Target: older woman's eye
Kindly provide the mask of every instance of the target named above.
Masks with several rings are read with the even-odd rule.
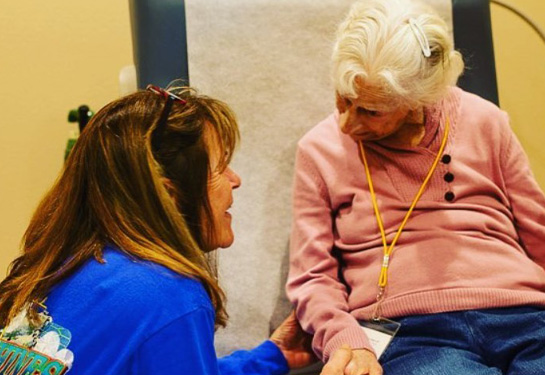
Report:
[[[373,117],[377,117],[381,115],[383,114],[379,111],[369,110],[362,107],[358,107],[357,111],[361,114]]]

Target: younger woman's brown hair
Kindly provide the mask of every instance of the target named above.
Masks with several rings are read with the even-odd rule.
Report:
[[[160,264],[180,274],[197,279],[205,286],[216,311],[216,324],[224,326],[227,319],[224,294],[205,255],[215,231],[207,193],[207,184],[210,171],[209,154],[214,151],[224,156],[220,167],[227,167],[239,137],[238,128],[234,115],[224,102],[198,95],[191,88],[182,88],[175,91],[183,101],[172,101],[164,127],[155,131],[168,99],[152,91],[141,91],[117,100],[107,105],[96,114],[85,128],[73,149],[57,181],[40,203],[23,238],[22,255],[12,262],[8,276],[0,285],[0,327],[7,325],[12,318],[24,308],[28,309],[32,320],[37,317],[30,307],[34,301],[42,301],[54,285],[78,269],[84,262],[93,257],[102,262],[102,251],[105,245],[114,245],[132,257]],[[218,137],[220,150],[210,150],[205,141],[205,129],[214,131]],[[152,138],[158,147],[152,147]]]

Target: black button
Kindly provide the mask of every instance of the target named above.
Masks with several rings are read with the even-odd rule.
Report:
[[[447,154],[446,154],[444,155],[443,156],[441,160],[443,162],[441,163],[448,164],[451,162],[451,156]]]
[[[445,181],[450,183],[451,182],[454,180],[454,175],[451,173],[449,172],[444,175],[444,179]]]
[[[456,195],[452,192],[450,191],[446,193],[445,194],[444,196],[445,200],[446,200],[450,202],[454,200],[455,196]]]

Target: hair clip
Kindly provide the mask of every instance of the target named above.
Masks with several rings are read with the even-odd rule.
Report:
[[[164,98],[166,98],[166,102],[156,126],[155,130],[153,132],[151,142],[152,146],[152,150],[157,151],[159,148],[162,140],[163,134],[172,106],[175,101],[179,102],[185,105],[187,101],[172,93],[157,86],[149,84],[146,88],[146,90],[154,93]]]
[[[431,56],[431,51],[429,41],[427,37],[419,23],[413,18],[410,18],[409,21],[408,21],[412,31],[420,45],[423,54],[426,58]]]

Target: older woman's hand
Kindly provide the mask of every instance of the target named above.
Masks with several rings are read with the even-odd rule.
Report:
[[[352,350],[347,346],[343,346],[336,350],[325,365],[320,375],[382,375],[383,373],[382,368],[378,362],[375,355],[370,351],[363,349]]]
[[[272,334],[270,340],[276,344],[282,352],[288,363],[289,368],[293,369],[305,367],[317,361],[317,359],[313,353],[311,346],[312,336],[304,332],[296,318],[294,310],[290,314]]]

